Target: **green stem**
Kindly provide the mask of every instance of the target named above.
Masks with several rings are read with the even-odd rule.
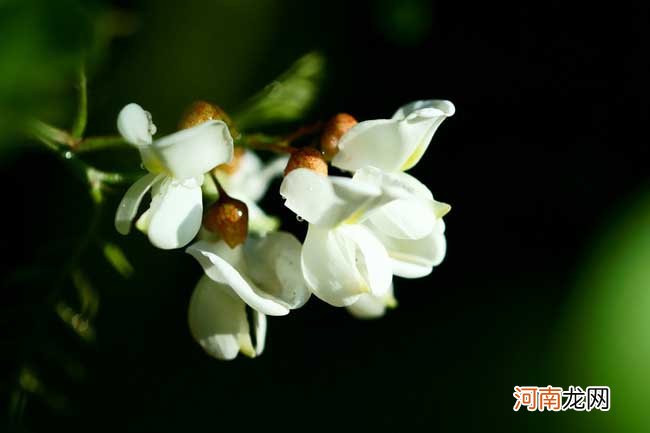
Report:
[[[251,149],[268,151],[281,154],[290,153],[295,150],[289,143],[289,142],[280,137],[269,136],[264,134],[252,134],[243,136],[240,140],[237,141],[236,145]]]
[[[39,121],[33,121],[28,126],[27,130],[28,134],[44,145],[50,151],[57,155],[72,171],[81,181],[89,185],[93,196],[96,192],[101,190],[102,185],[111,184],[120,184],[131,183],[142,174],[129,174],[103,171],[92,166],[83,161],[73,152],[75,145],[71,143],[74,140],[68,133],[64,131]],[[97,137],[101,140],[88,139],[83,141],[93,143],[114,143],[116,140],[104,140],[105,137]]]
[[[74,149],[76,153],[82,153],[115,148],[130,148],[131,146],[120,136],[99,136],[95,137],[89,137],[79,142]]]
[[[79,69],[78,99],[78,106],[77,113],[72,126],[71,133],[72,137],[79,139],[83,136],[87,122],[87,82],[85,72],[85,68],[82,63]]]
[[[254,134],[243,135],[236,141],[236,145],[253,149],[264,150],[282,154],[295,152],[296,148],[291,145],[295,141],[304,137],[318,133],[322,130],[323,125],[320,121],[316,123],[300,127],[295,131],[287,135],[281,136],[272,136],[260,133]]]
[[[54,147],[55,149],[59,149],[58,143],[70,147],[75,147],[79,139],[76,139],[66,131],[60,129],[45,123],[38,120],[33,120],[28,123],[26,127],[28,135],[33,137],[42,142]]]

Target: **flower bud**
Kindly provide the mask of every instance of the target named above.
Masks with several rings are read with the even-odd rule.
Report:
[[[320,138],[320,146],[327,160],[331,160],[338,152],[338,144],[341,137],[357,123],[356,119],[352,116],[346,113],[339,113],[331,118],[326,124]]]
[[[228,126],[233,137],[236,137],[238,134],[235,130],[229,117],[223,109],[216,105],[208,102],[199,100],[192,103],[185,112],[179,123],[179,129],[185,129],[190,128],[211,120],[220,120],[225,122]]]
[[[222,194],[218,201],[210,207],[203,217],[203,224],[206,229],[212,232],[219,234],[223,240],[227,243],[230,248],[234,248],[239,245],[244,243],[247,237],[248,231],[248,210],[245,203],[224,194]]]
[[[291,155],[284,171],[285,176],[294,169],[301,168],[306,168],[316,172],[325,176],[328,174],[328,166],[324,159],[322,154],[319,150],[308,147],[295,150]]]

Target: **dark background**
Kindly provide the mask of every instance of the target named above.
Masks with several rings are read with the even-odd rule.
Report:
[[[103,261],[100,250],[89,247],[82,260],[100,298],[94,342],[83,342],[48,310],[52,291],[71,294],[61,270],[85,231],[91,201],[58,160],[25,141],[11,138],[2,165],[5,270],[2,357],[5,362],[8,416],[13,430],[37,431],[56,428],[125,431],[179,431],[347,429],[454,431],[646,431],[650,419],[646,413],[650,330],[650,207],[647,86],[648,72],[648,7],[622,2],[600,6],[545,2],[529,4],[482,2],[204,1],[113,2],[129,24],[124,35],[97,45],[89,74],[90,134],[114,134],[116,114],[125,103],[136,101],[151,111],[163,132],[169,132],[187,103],[198,98],[214,100],[229,111],[274,78],[303,53],[318,49],[328,60],[323,91],[306,121],[322,119],[343,110],[362,120],[389,117],[398,106],[415,99],[442,98],[455,102],[457,113],[442,125],[424,158],[411,172],[453,208],[447,218],[448,255],[427,279],[395,281],[399,307],[377,321],[358,321],[316,299],[287,317],[270,318],[266,351],[260,358],[221,362],[207,357],[189,335],[186,322],[188,298],[200,273],[192,258],[180,252],[156,251],[139,232],[123,239],[112,231],[111,215],[123,190],[110,193],[99,233],[124,248],[136,272],[125,281]],[[613,409],[608,413],[513,413],[514,385],[611,385]],[[51,98],[41,104],[35,84],[7,100],[65,126],[75,104],[69,69],[52,66],[61,76],[43,89]],[[56,13],[41,1],[28,13],[42,13],[50,27],[41,33],[72,51],[82,25],[70,25],[71,8]],[[305,231],[282,207],[279,196],[269,196],[263,203],[270,211],[282,214],[295,234]],[[26,365],[40,380],[36,391],[15,394]],[[111,5],[94,2],[77,9],[82,19]],[[54,50],[41,57],[45,74]]]

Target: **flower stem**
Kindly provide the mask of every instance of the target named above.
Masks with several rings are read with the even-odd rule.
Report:
[[[87,184],[91,187],[91,195],[95,198],[95,194],[101,189],[102,185],[109,184],[119,184],[130,183],[140,175],[136,174],[128,174],[113,172],[109,172],[98,169],[90,165],[81,159],[73,152],[78,141],[67,132],[40,121],[32,121],[27,128],[27,133],[60,158],[72,171],[81,181]],[[105,147],[110,142],[112,146],[116,141],[111,137],[97,137],[81,141],[86,142],[94,143],[95,148],[99,146],[95,143],[100,143]]]
[[[288,153],[292,153],[295,149],[279,137],[271,137],[264,134],[252,134],[244,137],[242,139],[239,143],[244,147],[257,150],[263,150],[281,154]]]
[[[79,140],[84,134],[87,122],[87,83],[84,64],[82,63],[79,69],[78,86],[78,102],[77,113],[71,129],[71,136]]]
[[[317,122],[313,124],[302,126],[295,131],[285,136],[271,136],[264,134],[253,134],[242,136],[238,144],[252,149],[261,150],[265,150],[280,154],[287,153],[292,153],[297,149],[290,144],[301,138],[316,133],[321,130],[323,126],[322,122]]]
[[[131,146],[120,136],[97,136],[95,137],[90,137],[82,140],[75,145],[74,150],[77,153],[82,153],[115,148],[130,148]]]
[[[216,175],[212,172],[210,172],[210,176],[212,179],[216,187],[218,192],[219,200],[229,197],[228,195],[223,188]]]
[[[37,120],[33,120],[27,124],[27,133],[41,142],[47,144],[55,149],[59,149],[58,143],[70,147],[74,147],[78,140],[66,131]]]

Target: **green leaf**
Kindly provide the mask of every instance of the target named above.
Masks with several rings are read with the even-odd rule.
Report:
[[[312,106],[316,99],[324,76],[325,60],[321,54],[313,52],[300,58],[284,73],[251,99],[240,111],[233,116],[234,122],[239,129],[244,131],[265,126],[274,123],[296,121],[303,117]]]
[[[134,269],[124,253],[120,247],[112,243],[106,242],[102,248],[103,252],[106,259],[112,266],[117,272],[125,278],[129,278],[133,275]]]
[[[73,101],[68,95],[72,89],[72,77],[82,59],[89,53],[94,36],[92,17],[96,7],[96,1],[68,0],[53,1],[43,0],[7,0],[0,3],[0,27],[2,34],[0,41],[0,110],[3,114],[0,118],[0,151],[7,150],[6,145],[12,142],[17,145],[17,138],[26,118],[35,117],[42,118],[59,125],[68,125]]]

